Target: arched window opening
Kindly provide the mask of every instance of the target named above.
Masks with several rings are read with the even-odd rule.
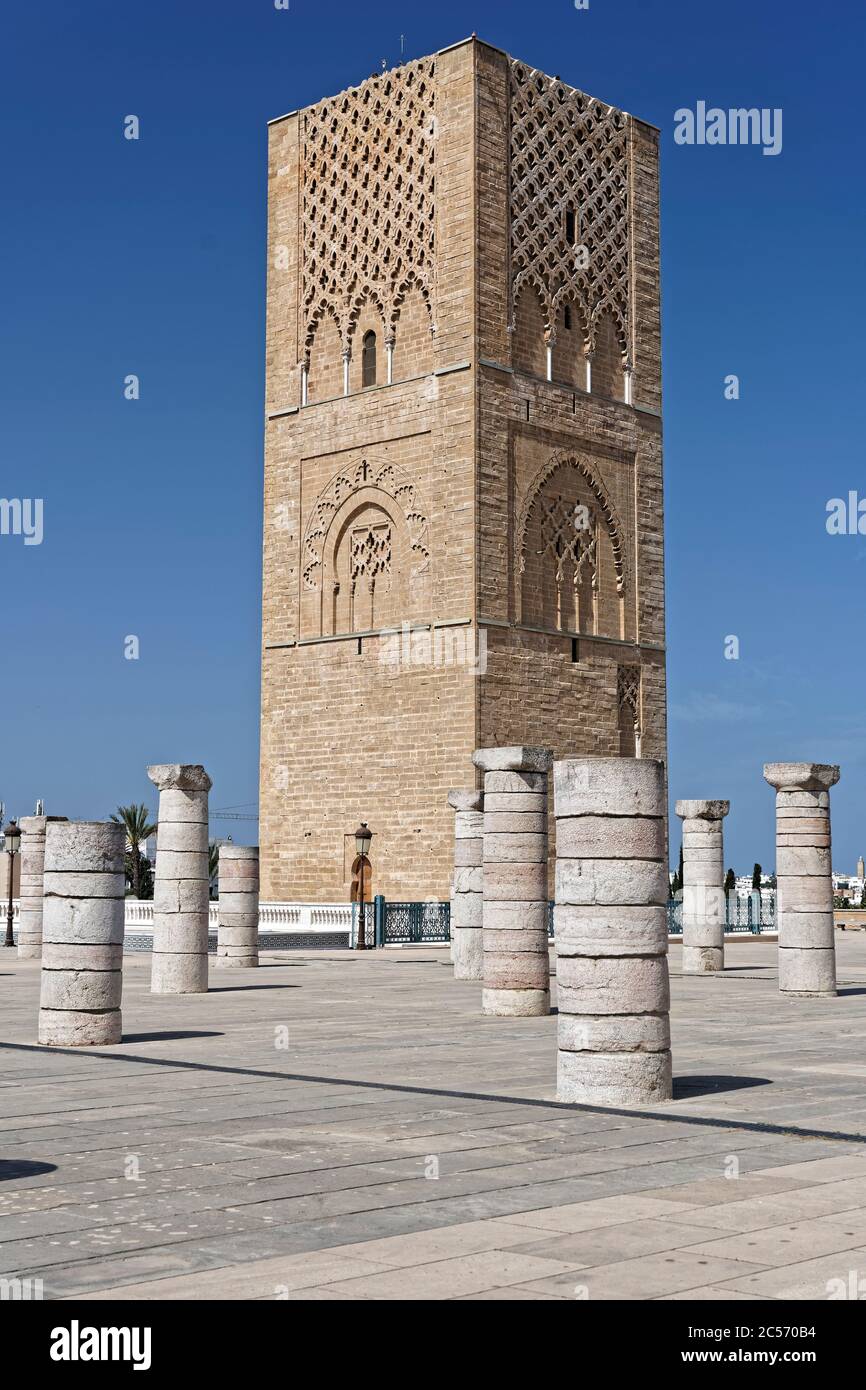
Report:
[[[563,317],[564,328],[570,331],[572,327],[572,313],[570,305],[567,304],[564,306]]]
[[[568,207],[565,212],[565,237],[568,244],[573,246],[575,244],[577,231],[576,224],[576,214],[574,208]]]
[[[560,630],[593,633],[597,630],[598,533],[595,519],[585,505],[578,505],[558,494],[539,497],[540,519],[540,549],[536,552],[540,563],[545,621],[552,622]]]
[[[620,756],[629,757],[641,757],[641,674],[640,667],[618,667],[617,694]]]
[[[364,334],[362,345],[362,387],[365,388],[376,385],[377,375],[377,354],[376,333],[371,330]]]

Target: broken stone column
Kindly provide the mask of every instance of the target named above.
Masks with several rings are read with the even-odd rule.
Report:
[[[478,749],[472,760],[484,773],[482,1013],[509,1017],[549,1014],[548,880],[547,789],[552,752],[542,748],[511,747]]]
[[[776,789],[776,854],[779,987],[782,993],[805,996],[833,996],[837,993],[834,929],[829,788],[839,780],[840,766],[809,763],[772,763],[764,766],[764,779]]]
[[[724,967],[725,898],[724,891],[723,821],[731,806],[727,800],[682,800],[675,803],[676,814],[683,820],[682,970],[684,974],[701,974],[722,971]]]
[[[45,835],[42,963],[38,1043],[50,1046],[81,1046],[119,1043],[122,1030],[121,1009],[125,879],[124,871],[125,829],[113,822],[48,822]]]
[[[219,848],[219,893],[217,951],[215,965],[219,967],[257,967],[259,963],[258,947],[259,895],[259,847],[227,844]]]
[[[157,765],[148,768],[148,777],[160,790],[154,892],[154,914],[151,992],[170,994],[206,992],[208,987],[208,926],[209,904],[208,846],[208,792],[213,783],[201,765]]]
[[[450,789],[447,802],[455,811],[454,873],[452,883],[451,908],[451,952],[455,978],[482,979],[482,950],[483,814],[483,792],[471,789]]]
[[[18,958],[40,958],[42,951],[43,927],[43,885],[46,825],[50,822],[65,822],[65,817],[33,816],[21,817],[19,824],[21,831],[20,906],[19,915]]]
[[[593,756],[554,763],[554,805],[556,824],[555,934],[557,957],[558,1041],[558,1100],[610,1106],[653,1103],[672,1098],[666,910],[668,882],[665,860],[665,784],[663,764],[658,760]]]

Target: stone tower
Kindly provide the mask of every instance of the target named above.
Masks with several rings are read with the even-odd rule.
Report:
[[[546,746],[559,758],[597,754],[666,758],[657,131],[473,38],[270,123],[261,760],[261,889],[264,900],[344,901],[352,894],[355,825],[362,819],[374,831],[366,882],[390,898],[449,897],[453,829],[447,791],[472,781],[472,751],[494,744]]]

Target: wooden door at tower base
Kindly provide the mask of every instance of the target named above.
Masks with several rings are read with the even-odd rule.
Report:
[[[372,873],[370,861],[367,856],[356,856],[352,865],[352,874],[350,896],[350,900],[353,904],[359,901],[361,866],[363,860],[363,899],[365,903],[373,902],[372,879]]]

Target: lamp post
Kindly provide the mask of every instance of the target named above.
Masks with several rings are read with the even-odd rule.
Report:
[[[19,849],[21,833],[16,821],[12,820],[7,824],[4,834],[4,843],[8,858],[9,887],[6,932],[4,946],[14,948],[13,919],[14,871],[14,858]]]
[[[365,929],[364,882],[364,867],[365,859],[371,843],[372,833],[365,822],[361,822],[355,833],[355,841],[356,851],[359,857],[359,878],[358,893],[359,923],[357,949],[367,949]]]

